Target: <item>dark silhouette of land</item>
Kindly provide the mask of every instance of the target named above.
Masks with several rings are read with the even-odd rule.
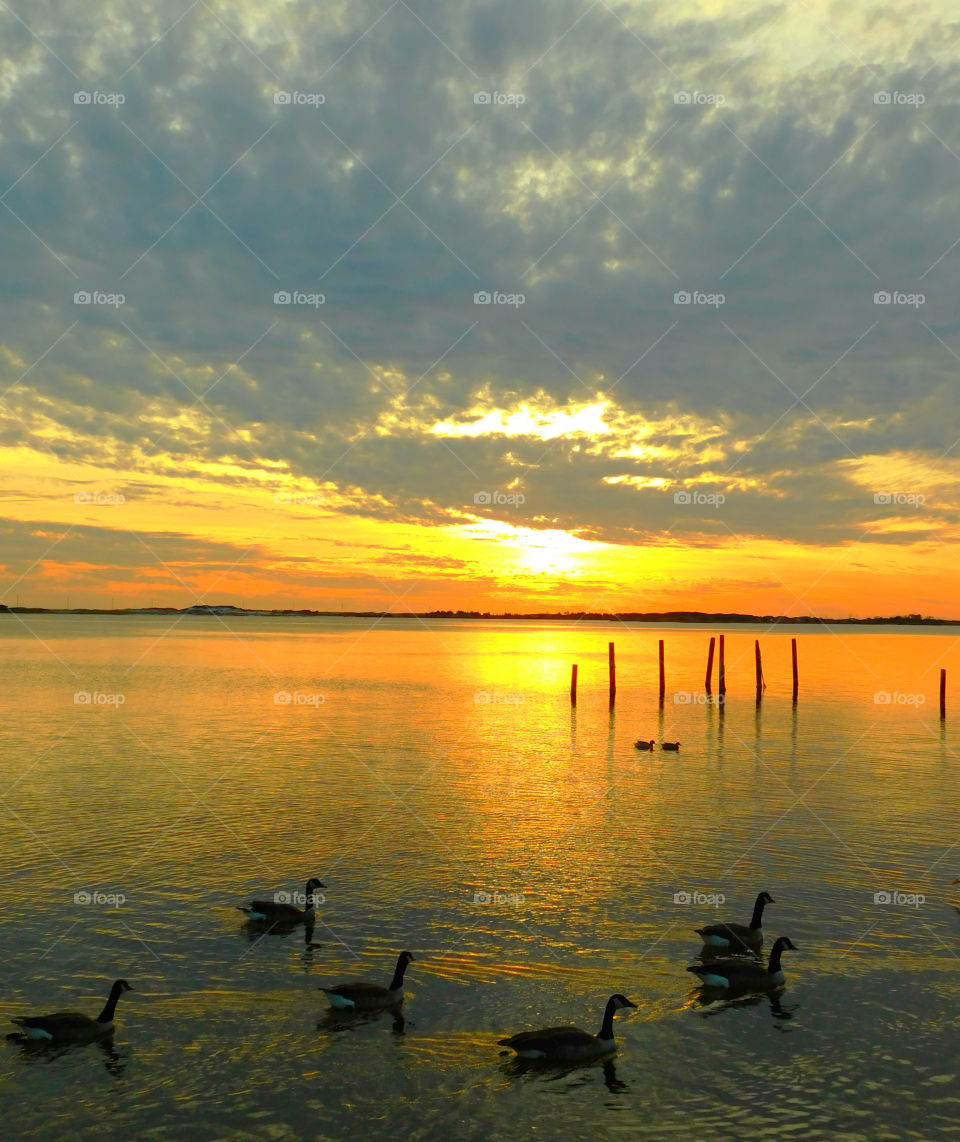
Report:
[[[83,608],[9,607],[0,603],[0,614],[153,615],[190,615],[228,617],[297,617],[445,619],[553,621],[598,621],[688,624],[740,624],[830,626],[841,625],[882,625],[927,626],[960,625],[960,620],[941,619],[915,614],[862,618],[825,619],[815,616],[760,615],[731,612],[672,611],[662,612],[575,612],[497,613],[457,610],[437,610],[425,612],[399,611],[362,611],[298,609],[250,609],[227,604],[199,604],[184,608],[164,607],[144,607],[111,609]]]

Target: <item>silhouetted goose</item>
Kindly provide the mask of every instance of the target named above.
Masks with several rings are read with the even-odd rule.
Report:
[[[105,1006],[96,1019],[77,1012],[59,1012],[43,1016],[17,1017],[11,1020],[22,1028],[22,1039],[60,1044],[88,1042],[109,1034],[114,1028],[114,1013],[121,994],[132,989],[127,980],[119,979],[113,984]]]
[[[612,1052],[615,1048],[613,1025],[614,1014],[618,1009],[637,1007],[628,999],[620,993],[611,996],[607,1002],[601,1027],[596,1036],[575,1027],[554,1027],[536,1031],[522,1032],[498,1041],[499,1044],[513,1049],[519,1058],[564,1062],[572,1062],[592,1059]]]
[[[330,988],[321,987],[329,999],[331,1007],[338,1009],[347,1009],[359,1011],[368,1011],[393,1006],[402,1002],[404,977],[407,966],[414,958],[410,952],[404,951],[399,955],[392,981],[388,987],[362,980],[340,984]]]
[[[641,750],[652,751],[654,748],[654,740],[652,739],[648,741],[642,740],[637,740],[635,743],[635,749]]]
[[[679,742],[663,742],[661,748],[666,751],[680,752],[680,743]]]
[[[302,923],[312,923],[315,912],[314,893],[316,889],[325,888],[324,884],[316,878],[312,878],[306,883],[304,894],[306,905],[303,911],[290,903],[279,901],[255,900],[246,905],[238,906],[238,910],[243,912],[252,920],[290,926]]]
[[[762,945],[763,937],[761,923],[764,905],[776,902],[766,891],[759,893],[756,899],[751,920],[749,925],[719,923],[706,926],[696,930],[707,947],[746,951],[756,951]]]
[[[751,988],[767,988],[783,984],[785,979],[781,964],[781,953],[785,950],[798,950],[788,937],[779,937],[773,945],[767,966],[748,958],[740,958],[714,961],[701,965],[689,966],[687,970],[699,976],[703,984],[709,987],[728,989]]]

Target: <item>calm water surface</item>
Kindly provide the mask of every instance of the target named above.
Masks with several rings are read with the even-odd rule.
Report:
[[[78,1007],[95,1016],[114,977],[129,978],[112,1044],[37,1054],[0,1040],[0,1092],[5,1136],[20,1138],[362,1139],[695,1138],[882,1139],[960,1137],[960,918],[953,880],[960,872],[960,652],[954,631],[838,630],[761,635],[768,689],[760,712],[753,700],[755,630],[726,627],[728,702],[723,712],[700,701],[709,631],[621,625],[321,620],[35,616],[0,616],[0,841],[2,1017]],[[692,928],[719,918],[746,921],[760,888],[776,897],[764,920],[768,940],[786,933],[801,950],[786,955],[787,985],[779,998],[703,1004],[686,969],[700,949]],[[569,1022],[595,1032],[610,992],[625,991],[639,1010],[617,1021],[619,1052],[611,1062],[562,1071],[521,1071],[495,1042],[516,1030]],[[399,950],[414,952],[402,1015],[331,1027],[318,985],[363,974],[387,982]],[[235,906],[254,894],[301,890],[311,874],[327,884],[313,937],[250,934]],[[618,692],[615,717],[607,710],[606,661],[608,640],[617,640]],[[800,643],[801,699],[795,712],[790,701],[790,635]],[[658,638],[666,640],[668,695],[661,716],[656,694]],[[940,667],[948,668],[952,716],[941,726],[936,700]],[[639,737],[681,740],[680,754],[635,752]],[[724,906],[675,902],[676,893],[724,894]],[[571,663],[580,665],[580,705],[571,713],[567,690]],[[922,904],[877,904],[878,891],[924,897]],[[125,897],[121,905],[75,903],[80,892]]]

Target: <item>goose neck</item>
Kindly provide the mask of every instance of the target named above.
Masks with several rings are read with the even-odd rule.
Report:
[[[120,986],[114,985],[103,1009],[97,1018],[96,1022],[103,1024],[108,1024],[113,1022],[115,1010],[121,993]]]
[[[614,1038],[613,1023],[616,1006],[612,998],[607,1002],[601,1027],[595,1038],[609,1041]]]

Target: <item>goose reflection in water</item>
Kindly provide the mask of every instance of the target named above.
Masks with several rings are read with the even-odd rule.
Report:
[[[248,922],[239,927],[238,932],[253,945],[268,936],[276,936],[280,938],[286,938],[297,934],[301,930],[294,926],[264,923]],[[307,949],[318,949],[324,945],[313,940],[315,929],[314,925],[308,923],[302,930],[304,944]]]
[[[84,1050],[95,1049],[102,1053],[104,1066],[107,1071],[115,1077],[123,1076],[129,1061],[115,1049],[113,1034],[88,1043],[56,1044],[39,1040],[30,1040],[16,1033],[6,1035],[8,1041],[17,1042],[20,1048],[19,1056],[22,1061],[33,1065],[50,1064],[64,1057]]]
[[[718,1015],[729,1010],[760,1005],[765,1001],[769,1003],[771,1014],[775,1020],[788,1021],[799,1008],[799,1003],[784,1004],[782,1000],[783,990],[776,992],[746,992],[722,995],[711,989],[698,989],[694,999],[695,1003],[704,1008],[713,1008],[700,1013],[704,1018]]]
[[[577,1080],[568,1084],[572,1088],[588,1085],[593,1082],[597,1069],[602,1070],[604,1084],[610,1092],[616,1094],[629,1091],[629,1084],[618,1078],[615,1061],[610,1058],[596,1059],[580,1063],[566,1065],[561,1067],[555,1062],[515,1057],[501,1064],[500,1071],[509,1078],[518,1079],[527,1078],[531,1081],[557,1082],[572,1079]]]
[[[391,1032],[396,1035],[405,1034],[406,1020],[401,1009],[397,1007],[371,1011],[360,1011],[345,1009],[329,1009],[317,1024],[317,1030],[326,1033],[336,1033],[354,1029],[364,1025],[379,1022],[389,1015],[392,1019]]]

